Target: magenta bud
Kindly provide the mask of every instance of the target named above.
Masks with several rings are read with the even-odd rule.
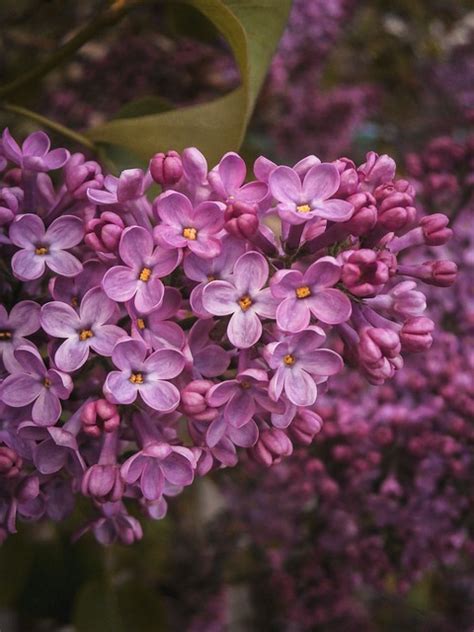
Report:
[[[20,456],[13,450],[5,446],[0,446],[0,476],[10,479],[15,477],[19,474],[22,467],[22,460]]]
[[[406,231],[414,224],[416,217],[416,210],[413,205],[414,189],[406,180],[397,180],[396,182],[392,182],[381,185],[375,189],[374,195],[378,208],[378,222],[381,227],[388,231]]]
[[[366,154],[366,162],[359,167],[358,171],[360,177],[364,184],[372,190],[380,185],[392,181],[395,175],[396,165],[394,160],[386,154],[380,155],[372,151]]]
[[[427,262],[423,265],[429,273],[429,277],[422,279],[429,284],[441,287],[448,287],[452,285],[456,279],[457,273],[457,266],[453,261],[445,260],[438,260],[440,261]]]
[[[196,421],[209,422],[213,420],[217,417],[218,413],[217,409],[209,406],[206,397],[209,390],[214,384],[209,380],[193,380],[182,390],[181,397],[181,408],[184,413]]]
[[[86,471],[81,482],[81,490],[83,495],[91,497],[100,502],[116,502],[122,498],[124,491],[124,483],[121,478],[120,473],[120,466],[116,464],[95,464]]]
[[[249,451],[250,456],[255,460],[263,465],[268,467],[281,461],[282,457],[291,455],[293,451],[293,446],[290,439],[283,430],[275,428],[271,428],[262,431],[256,444]]]
[[[172,186],[180,180],[183,174],[183,166],[181,157],[178,152],[172,150],[165,153],[161,152],[156,154],[150,161],[150,170],[153,180],[164,187]]]
[[[354,295],[360,297],[366,297],[373,296],[389,279],[390,275],[390,271],[387,265],[379,258],[379,252],[368,249],[361,249],[352,252],[347,258],[342,267],[341,279],[346,288]]]
[[[419,352],[428,350],[431,346],[433,341],[432,334],[434,330],[434,324],[432,320],[426,317],[415,317],[407,320],[403,325],[400,334],[400,339],[404,350],[411,352]]]
[[[320,431],[323,425],[323,420],[318,414],[310,410],[300,409],[293,420],[288,429],[288,434],[292,441],[301,445],[310,445],[314,438]]]
[[[84,241],[90,248],[99,253],[116,253],[120,239],[125,226],[122,219],[117,214],[110,211],[106,211],[101,214],[99,218],[93,218],[86,223],[86,233]]]
[[[375,205],[375,199],[371,193],[359,192],[348,197],[347,201],[353,204],[355,210],[350,219],[343,224],[350,232],[352,234],[357,236],[365,234],[374,228],[377,222],[377,209]]]
[[[422,229],[426,244],[430,246],[438,246],[446,244],[452,236],[453,232],[450,228],[448,228],[449,219],[445,214],[437,213],[422,218],[420,221],[420,225]]]
[[[81,414],[82,428],[84,432],[90,436],[97,438],[104,432],[110,433],[120,426],[120,418],[116,405],[111,403],[104,399],[100,399],[87,403],[84,407]]]

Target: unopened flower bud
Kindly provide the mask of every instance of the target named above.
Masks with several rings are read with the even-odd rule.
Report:
[[[431,319],[424,317],[415,317],[407,320],[403,325],[400,334],[400,339],[404,350],[411,352],[419,352],[428,350],[431,346],[433,341],[432,334],[434,330],[434,324]]]
[[[82,480],[81,487],[82,494],[91,497],[100,502],[114,502],[121,499],[124,491],[124,484],[120,475],[120,465],[116,464],[95,464],[88,469],[85,473]]]
[[[103,187],[104,178],[100,165],[94,161],[86,161],[83,153],[74,153],[64,167],[65,182],[68,193],[75,199],[87,199],[87,189],[99,189]]]
[[[257,231],[259,223],[256,206],[244,202],[236,201],[227,206],[224,217],[226,221],[225,227],[228,232],[239,239],[249,239]]]
[[[156,154],[150,161],[150,172],[154,181],[163,186],[164,187],[168,187],[177,183],[181,178],[183,174],[183,166],[181,158],[178,152],[172,150],[165,153],[161,152]]]
[[[346,200],[354,206],[354,212],[350,219],[342,224],[354,235],[357,236],[365,234],[374,228],[377,222],[377,209],[375,205],[375,199],[371,193],[365,192],[358,192],[349,196]]]
[[[376,200],[378,209],[378,222],[381,227],[388,231],[392,231],[396,232],[408,230],[413,224],[416,218],[416,210],[413,204],[414,189],[406,180],[396,180],[398,181],[383,184],[376,188],[374,192],[374,196]]]
[[[437,213],[422,218],[420,221],[420,225],[422,229],[426,244],[429,246],[438,246],[446,244],[452,236],[453,232],[450,228],[448,228],[449,219],[445,214]]]
[[[368,249],[360,249],[350,253],[342,267],[341,279],[346,288],[354,295],[360,297],[366,297],[373,296],[388,281],[390,274],[389,267],[379,258],[379,252]]]
[[[301,445],[310,445],[314,438],[320,431],[323,425],[323,420],[318,414],[310,410],[300,409],[287,430],[288,434],[292,441]]]
[[[181,408],[183,413],[198,421],[205,422],[209,422],[213,420],[217,417],[218,413],[217,409],[209,406],[206,397],[209,390],[213,385],[213,382],[209,380],[193,380],[184,388],[181,394]]]
[[[84,240],[88,246],[98,253],[116,253],[122,233],[125,227],[121,218],[115,213],[108,211],[101,213],[100,218],[95,218],[86,222],[86,234]]]
[[[95,437],[99,437],[104,432],[110,433],[120,426],[120,419],[116,405],[111,403],[104,399],[100,399],[87,403],[84,407],[81,415],[82,427],[83,431],[90,436]]]
[[[22,460],[20,456],[12,449],[6,446],[0,446],[0,477],[8,478],[8,479],[16,477],[20,472],[22,465]]]
[[[256,444],[249,450],[249,454],[257,461],[263,465],[268,467],[280,461],[282,457],[291,455],[293,451],[293,446],[288,436],[283,430],[275,428],[271,428],[262,431]]]

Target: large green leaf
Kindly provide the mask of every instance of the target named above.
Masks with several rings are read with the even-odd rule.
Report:
[[[274,51],[285,25],[292,0],[179,0],[196,8],[211,21],[227,40],[232,50],[241,73],[241,86],[227,95],[208,103],[178,109],[171,111],[124,119],[116,119],[89,130],[87,135],[95,141],[120,146],[145,159],[157,151],[174,148],[180,150],[188,146],[197,146],[213,164],[224,152],[240,148],[250,116]]]

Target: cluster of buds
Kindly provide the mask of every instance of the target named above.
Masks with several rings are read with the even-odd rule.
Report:
[[[0,235],[2,269],[0,320],[0,451],[0,534],[15,532],[16,519],[64,518],[79,494],[88,498],[98,514],[82,531],[91,529],[100,542],[132,542],[142,534],[139,522],[127,510],[134,501],[153,520],[165,516],[168,498],[216,468],[235,466],[243,450],[260,463],[272,465],[291,453],[295,444],[308,445],[323,424],[314,407],[329,378],[341,371],[345,359],[373,383],[381,384],[403,366],[403,352],[428,350],[434,323],[423,315],[426,301],[416,282],[445,287],[454,280],[455,268],[450,262],[404,262],[402,255],[407,249],[445,244],[451,235],[444,218],[416,219],[413,187],[396,177],[394,160],[371,152],[359,167],[347,158],[325,163],[312,154],[291,167],[258,157],[250,180],[243,160],[236,152],[227,153],[211,170],[197,148],[156,154],[147,170],[127,169],[117,177],[103,174],[99,164],[64,149],[51,150],[48,136],[40,131],[29,136],[20,147],[6,129],[1,144],[2,159]],[[155,198],[149,194],[155,182],[162,190]],[[62,178],[48,176],[51,170],[62,170]],[[323,348],[327,339],[335,348]]]

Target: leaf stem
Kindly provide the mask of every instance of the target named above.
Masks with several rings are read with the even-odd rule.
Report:
[[[0,107],[9,112],[15,113],[30,119],[66,137],[75,142],[84,146],[91,151],[96,152],[97,148],[94,143],[85,136],[63,125],[25,108],[14,104],[6,103],[2,103]]]

